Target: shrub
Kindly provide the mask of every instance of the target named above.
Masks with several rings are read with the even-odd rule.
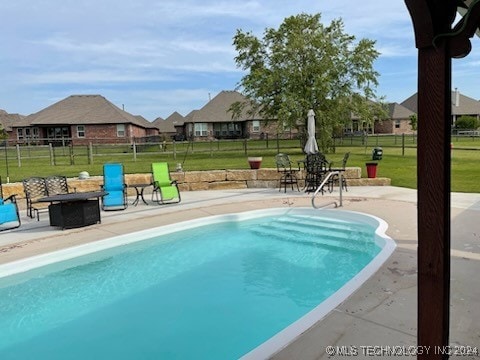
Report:
[[[480,126],[480,122],[479,121],[476,117],[472,116],[462,116],[457,119],[455,126],[458,129],[475,130]]]

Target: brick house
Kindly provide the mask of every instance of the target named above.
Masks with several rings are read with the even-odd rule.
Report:
[[[184,125],[185,119],[182,115],[177,112],[174,112],[169,116],[165,119],[160,117],[154,120],[152,124],[158,128],[161,136],[164,136],[169,139],[173,139],[179,141],[183,140],[186,138],[184,130]]]
[[[140,116],[135,116],[119,108],[100,95],[72,95],[36,113],[32,114],[12,123],[9,140],[19,143],[37,143],[41,144],[50,143],[70,143],[74,145],[85,145],[89,143],[132,143],[135,139],[158,135],[158,129],[148,121]]]
[[[410,123],[410,116],[415,115],[414,112],[401,105],[397,103],[388,103],[388,119],[380,121],[376,121],[374,125],[374,132],[378,134],[410,134],[414,132]]]
[[[480,102],[472,98],[466,96],[460,93],[458,89],[455,89],[452,93],[451,100],[452,98],[452,116],[451,125],[453,129],[457,119],[462,116],[473,116],[480,120]],[[416,93],[407,99],[402,102],[402,105],[417,114],[418,104],[418,94]]]
[[[24,115],[16,114],[10,114],[5,111],[0,109],[0,126],[3,131],[7,134],[8,138],[9,139],[10,139],[10,135],[12,132],[12,125],[21,121],[26,117]]]
[[[281,129],[276,120],[271,120],[267,121],[259,115],[253,115],[248,111],[252,109],[247,105],[238,117],[229,110],[233,103],[247,103],[247,98],[237,91],[222,91],[200,109],[192,111],[184,118],[184,130],[187,137],[197,140],[226,139],[237,139],[241,138],[254,139],[259,139],[269,136],[273,137],[279,135],[280,138],[293,138],[297,133],[297,129]]]

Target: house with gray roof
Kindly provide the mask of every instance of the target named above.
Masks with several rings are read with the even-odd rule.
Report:
[[[474,99],[461,94],[459,90],[455,89],[452,93],[452,116],[451,125],[453,129],[457,119],[462,116],[473,116],[480,120],[480,102]],[[400,104],[417,114],[418,108],[418,94],[416,93],[407,99]]]
[[[181,141],[186,138],[184,129],[185,117],[178,113],[179,112],[174,112],[169,116],[165,119],[160,117],[154,120],[152,124],[158,128],[161,136],[165,136],[174,140]]]
[[[411,121],[410,117],[416,113],[403,106],[397,103],[388,103],[388,118],[380,121],[376,121],[374,125],[374,129],[375,133],[380,134],[410,134],[414,132],[411,125]]]
[[[24,115],[16,114],[12,114],[8,113],[4,110],[0,110],[0,126],[6,133],[8,136],[12,131],[12,125],[21,121],[26,117]]]
[[[141,116],[134,116],[116,106],[101,95],[72,95],[38,112],[25,117],[21,120],[12,124],[12,132],[10,139],[15,140],[19,143],[26,142],[51,143],[70,143],[74,145],[93,143],[132,143],[137,139],[158,135],[158,129],[151,123]]]
[[[252,107],[246,97],[237,91],[222,91],[201,108],[201,109],[190,112],[185,118],[184,123],[185,130],[187,137],[199,140],[222,139],[237,139],[241,138],[258,139],[268,136],[268,135],[288,138],[298,131],[288,129],[285,131],[278,126],[276,119],[263,119],[259,114],[254,112]],[[239,109],[238,113],[234,113],[230,108],[235,104],[243,104],[242,109]]]

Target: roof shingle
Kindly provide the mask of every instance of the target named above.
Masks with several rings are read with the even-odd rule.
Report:
[[[29,115],[23,120],[31,125],[76,125],[80,124],[84,125],[93,124],[120,124],[131,123],[144,128],[154,128],[154,126],[141,116],[135,116],[117,107],[101,95],[72,95],[36,113]]]

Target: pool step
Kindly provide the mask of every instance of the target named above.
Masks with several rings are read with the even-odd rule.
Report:
[[[320,235],[325,235],[332,236],[344,239],[346,241],[357,241],[358,239],[371,238],[374,232],[372,228],[366,226],[361,224],[354,224],[331,219],[318,219],[306,217],[281,217],[263,226],[276,228],[280,227],[288,231],[293,231],[299,233],[303,233],[307,235],[313,233]]]
[[[341,220],[330,218],[315,217],[311,216],[297,215],[289,215],[287,216],[280,217],[275,221],[294,223],[298,222],[304,225],[318,226],[324,228],[344,230],[348,229],[352,231],[359,232],[363,233],[372,231],[372,229],[367,226],[363,224],[348,222]]]
[[[293,241],[307,245],[321,245],[344,250],[365,252],[366,249],[374,248],[375,246],[372,240],[373,234],[373,230],[362,229],[358,226],[354,229],[347,227],[341,227],[337,224],[333,227],[328,227],[329,224],[319,223],[308,223],[290,222],[284,219],[274,221],[268,224],[259,225],[250,230],[257,235],[289,241]]]

